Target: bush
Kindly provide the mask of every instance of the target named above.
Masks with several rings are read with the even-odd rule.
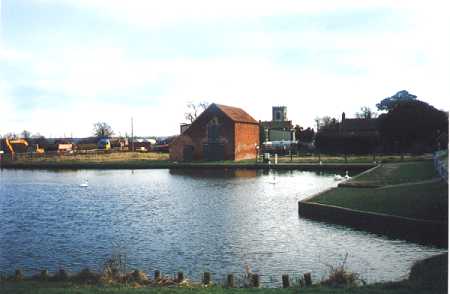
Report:
[[[354,287],[367,284],[364,280],[360,278],[359,274],[348,271],[345,267],[348,255],[347,253],[342,263],[342,264],[336,267],[328,265],[329,269],[329,273],[328,277],[322,280],[321,284],[328,287]]]

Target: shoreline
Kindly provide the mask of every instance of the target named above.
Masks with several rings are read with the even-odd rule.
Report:
[[[265,163],[211,163],[205,162],[191,163],[186,163],[143,161],[100,162],[57,162],[53,163],[45,162],[19,162],[4,162],[0,165],[0,169],[22,169],[45,170],[68,170],[91,169],[194,169],[198,168],[203,169],[249,169],[258,170],[262,169],[287,170],[327,171],[343,171],[347,170],[358,171],[363,171],[375,167],[377,164],[367,163],[325,163],[321,164],[317,163],[280,163],[276,165],[273,164],[269,165]]]
[[[207,293],[306,293],[348,293],[348,289],[353,293],[390,293],[394,294],[415,293],[446,293],[448,272],[448,253],[441,253],[415,262],[410,268],[408,276],[402,280],[367,284],[358,278],[358,274],[349,272],[343,268],[318,281],[312,281],[310,273],[306,273],[297,281],[284,274],[282,278],[283,282],[279,287],[267,288],[260,284],[258,274],[248,273],[246,281],[240,281],[238,277],[228,275],[226,280],[216,283],[211,278],[211,273],[205,272],[201,277],[201,281],[195,282],[191,280],[181,272],[172,277],[164,275],[157,269],[154,273],[154,277],[147,273],[137,270],[123,272],[119,271],[115,273],[110,268],[102,272],[93,272],[86,268],[78,273],[70,274],[62,269],[52,274],[45,269],[29,277],[25,276],[17,269],[14,274],[6,276],[0,274],[0,289],[6,293],[78,293],[82,294],[103,293],[188,293],[194,292]],[[345,277],[343,281],[338,277]]]
[[[404,164],[398,163],[397,164],[381,165],[369,169],[347,181],[340,183],[337,187],[326,190],[298,202],[298,216],[313,220],[335,224],[386,236],[390,238],[396,238],[425,245],[435,246],[439,248],[448,248],[448,213],[438,218],[430,212],[424,215],[423,208],[415,206],[408,211],[402,210],[402,206],[405,206],[405,201],[421,201],[421,205],[430,208],[437,205],[437,199],[432,197],[436,191],[443,190],[441,180],[434,177],[430,180],[428,175],[419,174],[426,168],[422,165],[414,167],[411,163],[409,169],[419,178],[413,179],[403,179],[413,175],[405,175],[404,171],[395,175],[395,168],[400,170]],[[448,198],[448,189],[446,197]]]

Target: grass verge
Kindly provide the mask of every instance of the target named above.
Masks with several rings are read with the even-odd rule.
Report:
[[[434,168],[433,161],[431,160],[424,161],[411,162],[397,163],[393,163],[383,164],[378,168],[369,173],[364,174],[357,178],[348,182],[350,184],[365,184],[379,186],[400,184],[413,182],[430,180],[438,176]]]
[[[383,188],[353,188],[341,187],[327,191],[309,200],[311,202],[348,208],[358,210],[406,217],[426,220],[447,221],[448,215],[448,186],[445,181],[441,180],[437,182],[410,185],[394,186]]]
[[[5,294],[27,294],[31,293],[42,294],[54,294],[58,293],[67,294],[114,294],[118,293],[131,294],[157,293],[160,294],[173,293],[177,294],[194,293],[230,294],[233,293],[266,293],[281,294],[296,293],[315,294],[333,293],[337,294],[346,293],[370,293],[375,294],[388,293],[395,294],[418,293],[447,293],[448,259],[448,252],[420,261],[413,265],[408,279],[397,282],[378,283],[359,287],[355,286],[349,287],[330,287],[319,284],[304,288],[291,288],[285,289],[275,288],[271,289],[267,288],[258,289],[252,288],[224,288],[220,286],[210,286],[206,288],[198,286],[189,288],[177,287],[147,287],[134,284],[98,285],[89,285],[70,282],[26,281],[14,282],[0,281],[0,293]]]
[[[438,177],[431,160],[425,161],[406,163],[386,164],[347,183],[351,184],[362,183],[380,186],[380,188],[365,188],[339,187],[325,192],[307,201],[322,204],[348,208],[357,210],[428,220],[447,221],[448,217],[448,184],[442,180],[428,181]]]

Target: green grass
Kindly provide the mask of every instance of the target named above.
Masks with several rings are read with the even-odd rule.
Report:
[[[409,278],[403,281],[379,283],[359,287],[333,288],[317,285],[306,288],[292,288],[286,289],[276,288],[272,289],[264,288],[257,289],[233,288],[229,289],[218,286],[203,288],[197,285],[193,288],[145,287],[135,288],[130,285],[89,285],[77,284],[70,282],[48,282],[27,280],[19,282],[15,282],[0,280],[0,293],[5,294],[60,294],[105,294],[109,293],[114,294],[142,294],[146,293],[151,294],[166,294],[170,293],[179,294],[202,293],[206,294],[259,293],[288,294],[293,293],[318,294],[333,293],[337,294],[350,293],[360,294],[365,293],[379,294],[384,293],[396,294],[417,293],[447,293],[448,261],[448,254],[444,253],[418,262],[413,266],[410,272]]]
[[[383,188],[374,189],[372,188],[338,188],[330,190],[311,199],[308,201],[329,205],[337,206],[359,210],[421,219],[430,220],[446,221],[448,216],[448,187],[447,183],[443,181],[438,182]]]
[[[418,293],[443,293],[441,288],[434,289],[418,287],[406,281],[404,282],[376,284],[364,287],[344,288],[331,288],[316,286],[316,287],[297,289],[293,288],[289,289],[228,289],[217,287],[204,289],[198,288],[191,289],[175,288],[142,288],[120,287],[80,286],[76,287],[68,284],[56,284],[32,282],[8,283],[0,285],[0,293],[5,294],[27,294],[31,293],[36,294],[106,294],[145,294],[143,293],[154,294],[159,293],[164,294],[173,293],[178,294],[205,293],[217,294],[248,293],[260,293],[289,294],[293,293],[318,294],[333,293],[337,294],[346,293],[370,293],[375,294],[388,293],[395,294]]]
[[[426,181],[439,178],[431,160],[417,162],[395,163],[384,164],[381,166],[348,182],[348,184],[355,185],[359,185],[363,184],[380,186],[382,188],[371,188],[341,187],[327,191],[308,201],[358,210],[429,220],[447,221],[448,215],[448,185],[444,181],[440,180],[419,183],[422,181]]]
[[[426,160],[424,161],[397,163],[392,163],[384,164],[378,168],[369,173],[364,174],[348,182],[351,184],[359,184],[380,185],[378,186],[401,184],[429,180],[439,177],[435,170],[432,160]]]

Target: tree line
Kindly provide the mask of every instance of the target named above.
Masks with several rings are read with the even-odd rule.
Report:
[[[367,107],[362,107],[360,112],[355,114],[356,118],[374,120],[377,133],[359,133],[351,134],[339,132],[341,122],[334,118],[326,117],[316,119],[318,131],[314,138],[315,147],[319,152],[328,153],[345,153],[364,154],[377,152],[382,153],[421,153],[430,152],[448,147],[448,112],[442,111],[419,99],[414,95],[404,90],[398,92],[394,95],[381,100],[376,106],[378,111],[382,111],[381,115]]]

